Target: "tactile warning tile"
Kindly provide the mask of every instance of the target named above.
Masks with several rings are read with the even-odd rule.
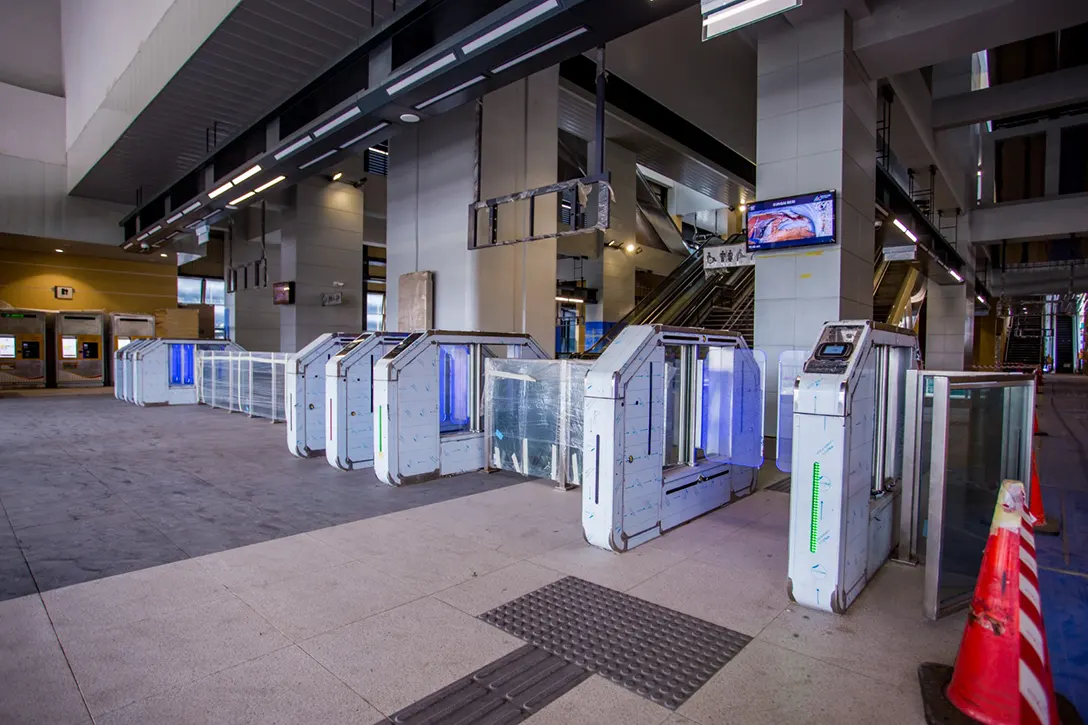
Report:
[[[773,484],[766,487],[766,490],[791,494],[791,478],[787,477]]]
[[[402,725],[497,725],[521,722],[589,677],[589,672],[539,648],[527,645],[461,679],[395,714],[385,721]]]
[[[575,577],[566,577],[481,615],[481,619],[670,709],[676,709],[728,662],[751,640],[749,636]]]

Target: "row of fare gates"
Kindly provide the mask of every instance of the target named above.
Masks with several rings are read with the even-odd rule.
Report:
[[[710,511],[754,493],[764,458],[765,411],[777,411],[777,466],[790,474],[789,596],[801,605],[843,613],[888,559],[925,567],[925,615],[934,619],[970,602],[1001,481],[1008,478],[1029,483],[1035,387],[1031,375],[925,371],[919,369],[917,338],[911,332],[864,320],[826,323],[813,350],[784,352],[778,361],[777,392],[767,396],[765,356],[732,333],[651,325],[628,326],[596,360],[551,360],[528,335],[445,331],[322,335],[297,354],[288,355],[281,379],[272,378],[272,394],[283,397],[289,451],[300,458],[320,457],[345,472],[371,468],[378,479],[395,487],[479,470],[505,470],[581,489],[583,531],[588,544],[616,552],[626,552]],[[135,342],[116,352],[116,397],[141,405],[199,403],[216,388],[254,377],[216,363],[246,354],[231,342],[152,339]]]

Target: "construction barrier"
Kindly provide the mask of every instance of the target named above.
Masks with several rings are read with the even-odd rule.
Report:
[[[959,652],[953,668],[934,663],[925,663],[918,669],[927,723],[980,722],[990,724],[1059,725],[1057,700],[1055,696],[1042,613],[1035,548],[1034,518],[1027,509],[1026,492],[1021,481],[1004,481],[1001,488]]]

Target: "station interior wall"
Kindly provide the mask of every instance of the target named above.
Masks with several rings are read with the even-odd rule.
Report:
[[[0,248],[0,301],[19,308],[55,310],[103,310],[107,312],[120,312],[150,314],[159,309],[177,307],[177,268],[171,264],[123,260],[54,252],[50,243],[48,252],[33,252]],[[54,286],[74,287],[74,300],[55,299]]]

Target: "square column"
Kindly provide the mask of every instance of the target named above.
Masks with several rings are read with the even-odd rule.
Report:
[[[843,319],[871,319],[873,294],[877,100],[875,83],[868,78],[852,52],[849,18],[840,11],[797,27],[783,22],[761,26],[758,48],[757,128],[757,199],[763,200],[829,190],[837,191],[837,245],[761,254],[756,257],[755,346],[765,351],[768,359],[767,394],[769,426],[776,418],[777,375],[773,375],[780,352],[793,349],[810,350],[825,322]]]

